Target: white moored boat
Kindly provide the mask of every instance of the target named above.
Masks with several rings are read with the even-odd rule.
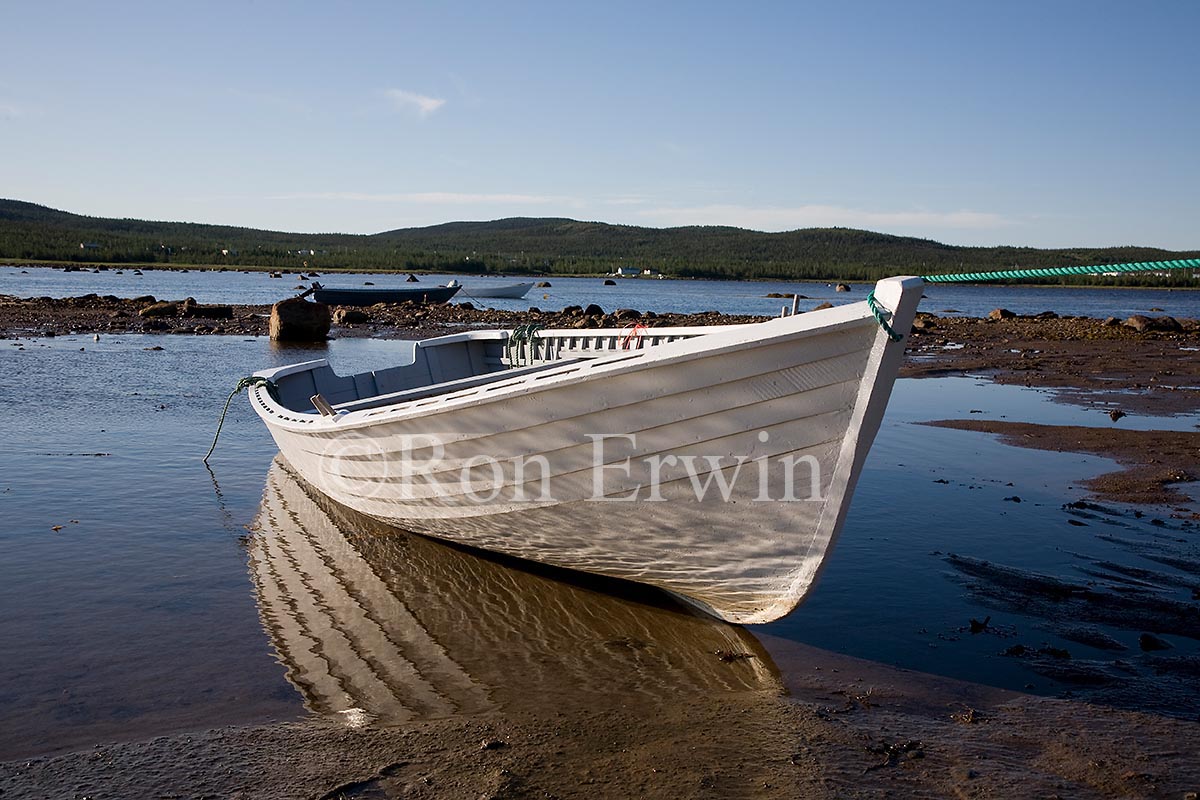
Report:
[[[292,469],[318,490],[358,512],[408,530],[508,555],[659,586],[725,620],[747,623],[773,620],[791,611],[807,593],[844,520],[852,491],[885,409],[904,350],[888,329],[908,331],[924,284],[918,277],[881,280],[867,301],[747,325],[659,329],[474,331],[405,344],[398,366],[339,377],[323,359],[259,372],[250,398]]]
[[[470,287],[464,288],[463,293],[469,297],[479,299],[485,298],[492,299],[521,299],[534,287],[534,282],[524,282],[510,285]],[[449,285],[456,285],[453,280]]]

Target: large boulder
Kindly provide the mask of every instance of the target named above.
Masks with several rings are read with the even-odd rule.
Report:
[[[370,318],[367,313],[361,310],[352,308],[338,308],[332,312],[332,322],[335,324],[360,324],[369,322]]]
[[[140,316],[146,317],[177,316],[180,307],[175,303],[163,301],[154,303],[142,309],[138,312]]]
[[[934,317],[926,315],[918,315],[914,320],[912,324],[912,330],[918,332],[934,330],[937,326]]]
[[[189,297],[179,303],[179,316],[186,318],[233,319],[233,310],[231,306],[223,305],[206,305],[198,304],[193,298]]]
[[[1155,331],[1164,331],[1173,332],[1182,330],[1182,326],[1177,320],[1170,316],[1154,317],[1148,317],[1144,315],[1134,315],[1125,320],[1122,324],[1133,329],[1138,332]]]
[[[272,340],[308,342],[324,341],[329,333],[331,321],[329,306],[323,303],[311,302],[301,298],[290,298],[277,303],[272,306],[269,324],[269,335]]]
[[[1016,317],[1015,313],[1007,309],[1001,308],[997,308],[988,313],[987,319],[995,321],[996,320],[1001,320],[1012,319]]]
[[[234,313],[232,306],[224,305],[202,305],[197,307],[197,315],[211,319],[233,319]]]

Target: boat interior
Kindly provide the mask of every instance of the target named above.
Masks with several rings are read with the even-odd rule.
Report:
[[[637,326],[620,330],[497,330],[460,333],[412,343],[409,361],[387,368],[341,377],[322,359],[258,373],[273,382],[278,403],[295,412],[335,415],[447,394],[584,361],[628,352],[629,356],[663,344],[740,326],[707,326],[652,329]]]

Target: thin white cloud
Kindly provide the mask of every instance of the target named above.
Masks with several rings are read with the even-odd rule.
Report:
[[[14,104],[0,101],[0,119],[17,119],[25,116],[26,112],[21,108]]]
[[[437,111],[446,103],[445,99],[435,98],[401,89],[387,89],[384,93],[393,103],[398,108],[404,110],[415,110],[418,115],[423,118]]]
[[[908,228],[992,229],[1011,225],[1012,221],[993,213],[964,210],[948,212],[924,211],[873,211],[828,205],[808,205],[793,207],[752,207],[728,204],[715,204],[698,207],[663,207],[638,210],[638,215],[653,224],[666,226],[721,225],[768,231],[780,231],[811,227],[848,227],[881,230]]]
[[[502,193],[489,194],[481,193],[430,192],[408,193],[318,192],[292,193],[269,196],[269,200],[313,200],[394,203],[413,203],[445,205],[494,204],[506,204],[529,205],[561,203],[574,203],[570,199],[552,196]]]

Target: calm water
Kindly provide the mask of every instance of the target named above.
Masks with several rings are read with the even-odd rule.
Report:
[[[850,293],[837,293],[832,283],[814,283],[619,279],[616,286],[603,286],[603,277],[590,278],[549,278],[550,289],[533,289],[523,300],[475,299],[475,305],[514,310],[535,306],[547,311],[596,302],[608,311],[623,308],[660,312],[696,312],[714,310],[732,314],[777,315],[791,301],[764,297],[770,293],[797,293],[806,297],[799,305],[805,311],[825,301],[840,303],[863,298],[870,285],[854,283]],[[21,297],[67,297],[91,293],[129,297],[151,294],[160,299],[181,299],[190,295],[201,303],[266,304],[295,294],[309,282],[300,280],[300,273],[287,273],[277,280],[264,273],[146,270],[140,276],[129,270],[66,272],[60,269],[0,267],[0,293]],[[981,316],[1000,306],[1022,315],[1046,312],[1102,318],[1161,312],[1182,317],[1200,317],[1200,293],[1176,290],[1122,290],[1074,288],[929,285],[920,310],[933,313]],[[471,287],[507,285],[531,279],[438,275],[422,275],[421,284],[442,285],[454,278],[465,285],[453,302],[471,301]],[[327,286],[358,287],[369,281],[381,287],[404,286],[405,275],[332,274],[316,278]]]
[[[967,574],[947,556],[952,553],[1100,587],[1117,585],[1113,562],[1153,573],[1152,597],[1186,607],[1200,561],[1190,522],[1063,507],[1085,494],[1071,482],[1113,468],[1105,459],[1013,449],[985,435],[919,426],[921,420],[973,416],[1110,426],[1102,410],[1056,405],[1044,393],[962,379],[901,381],[863,476],[844,533],[812,598],[787,620],[743,630],[690,615],[651,592],[514,566],[376,527],[306,494],[274,461],[274,444],[243,398],[235,401],[210,471],[201,463],[226,394],[239,377],[266,366],[326,355],[344,372],[385,364],[395,343],[342,339],[317,348],[282,348],[262,338],[127,336],[0,341],[0,373],[6,412],[0,419],[0,640],[0,759],[175,731],[325,713],[383,721],[501,707],[540,696],[550,703],[669,694],[683,687],[711,693],[772,685],[807,666],[776,660],[758,640],[784,639],[890,664],[1001,686],[1058,694],[1076,689],[1079,681],[1039,661],[1002,655],[1012,645],[1069,650],[1075,665],[1113,662],[1112,651],[1083,643],[1063,620],[1007,597],[998,582]],[[1145,627],[1115,615],[1089,626],[1126,649],[1116,655],[1145,686],[1171,687],[1137,643]],[[1165,633],[1172,658],[1196,658],[1196,636]],[[1123,427],[1193,427],[1198,419],[1156,420],[1130,415]],[[756,656],[725,670],[710,669],[719,648]],[[1154,705],[1146,692],[1099,697],[1118,705]],[[989,630],[972,636],[968,621],[989,616]]]

